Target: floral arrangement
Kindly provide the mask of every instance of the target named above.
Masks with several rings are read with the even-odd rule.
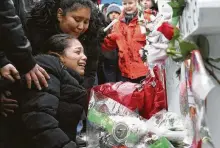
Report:
[[[143,58],[147,63],[152,64],[164,62],[167,57],[171,57],[174,61],[183,61],[189,57],[191,51],[197,49],[197,45],[192,42],[184,40],[182,36],[178,27],[177,26],[180,15],[181,16],[183,9],[185,5],[185,1],[183,0],[173,0],[167,4],[172,8],[173,12],[173,13],[163,11],[158,13],[155,17],[151,17],[151,21],[145,21],[142,14],[140,14],[144,12],[140,5],[138,8],[139,10],[138,20],[139,19],[140,24],[145,25],[147,32],[146,30],[147,38],[146,36],[147,43],[145,47],[141,49],[140,54],[141,54]]]
[[[180,90],[181,94],[179,99],[181,103],[180,106],[183,117],[184,122],[188,128],[187,132],[188,136],[188,143],[194,148],[201,148],[202,143],[207,143],[212,147],[212,141],[211,141],[208,128],[204,120],[205,112],[206,108],[205,104],[207,95],[216,87],[210,76],[211,74],[216,81],[217,79],[214,74],[213,74],[207,69],[199,50],[196,44],[188,40],[184,40],[180,30],[178,26],[179,19],[182,14],[183,10],[185,6],[185,0],[171,0],[166,6],[172,9],[172,13],[165,11],[168,10],[164,8],[154,17],[152,17],[151,21],[145,21],[142,14],[139,14],[138,17],[140,24],[145,26],[146,30],[146,36],[147,44],[139,51],[144,61],[149,65],[150,69],[158,64],[164,64],[165,60],[169,57],[178,62],[182,62],[181,73],[181,81]],[[208,58],[211,61],[220,62],[220,59],[212,59]],[[140,11],[140,13],[144,12],[141,7],[137,7]],[[208,142],[203,139],[207,139],[208,137]],[[215,67],[210,65],[210,61],[209,66]],[[205,71],[207,70],[209,74]]]

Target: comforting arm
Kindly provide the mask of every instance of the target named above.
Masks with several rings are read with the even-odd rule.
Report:
[[[35,65],[36,63],[31,53],[31,48],[30,43],[26,37],[24,33],[20,19],[16,14],[14,5],[13,0],[0,0],[0,36],[1,41],[4,51],[5,52],[7,57],[15,66],[20,72],[25,73],[29,72]]]

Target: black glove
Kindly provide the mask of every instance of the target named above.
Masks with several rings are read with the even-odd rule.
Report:
[[[104,26],[102,29],[101,27],[98,31],[98,41],[99,39],[100,43],[103,43],[104,42],[104,38],[109,34],[106,32],[104,32]]]

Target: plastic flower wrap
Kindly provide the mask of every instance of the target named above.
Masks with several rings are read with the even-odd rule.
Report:
[[[205,144],[210,146],[208,147],[213,147],[210,134],[206,124],[205,115],[205,109],[206,111],[205,104],[205,100],[208,94],[215,86],[208,74],[206,73],[202,59],[199,51],[198,50],[194,50],[191,54],[191,58],[189,60],[185,60],[182,64],[181,68],[180,87],[180,107],[182,116],[187,133],[187,138],[185,139],[188,144],[192,145],[193,148],[200,148],[202,143],[207,143]]]
[[[167,140],[168,137],[172,142],[181,143],[178,141],[182,140],[185,135],[185,131],[182,129],[182,126],[177,116],[171,113],[167,113],[166,111],[162,111],[154,116],[149,120],[144,119],[138,115],[135,111],[130,110],[124,106],[110,98],[97,94],[94,90],[92,92],[89,105],[88,120],[87,128],[88,148],[117,148],[121,147],[126,148],[173,148],[172,144]],[[158,119],[159,116],[163,118]],[[173,130],[177,128],[179,130]]]
[[[151,125],[160,129],[166,129],[166,133],[165,131],[162,135],[168,139],[173,145],[175,148],[178,147],[183,147],[188,145],[188,144],[184,142],[185,138],[186,138],[186,134],[187,134],[181,117],[176,114],[172,112],[168,112],[164,110],[162,110],[156,114],[147,122],[151,124]]]

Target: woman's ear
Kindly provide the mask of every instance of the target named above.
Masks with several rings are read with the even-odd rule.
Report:
[[[47,53],[55,56],[59,58],[62,63],[64,62],[64,59],[63,55],[60,54],[55,52],[50,51]]]
[[[63,15],[63,11],[60,7],[57,11],[57,19],[60,23],[62,21]]]

